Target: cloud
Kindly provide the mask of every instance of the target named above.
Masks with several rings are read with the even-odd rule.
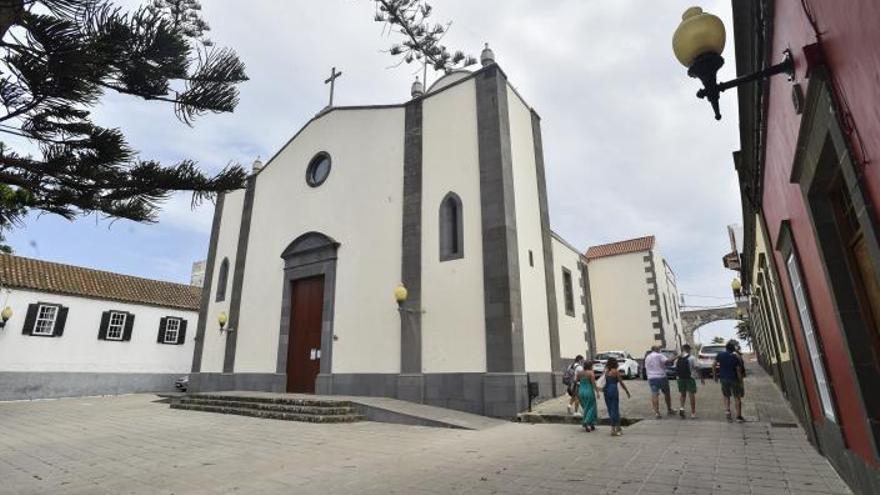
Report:
[[[436,22],[454,21],[444,42],[476,56],[487,41],[513,84],[541,116],[552,227],[578,247],[655,233],[661,250],[675,269],[682,292],[729,297],[732,273],[721,267],[721,256],[728,251],[725,224],[742,221],[731,154],[738,147],[735,93],[722,95],[722,122],[714,122],[708,103],[693,97],[699,86],[672,57],[671,36],[688,1],[649,2],[633,0],[560,0],[546,3],[526,0],[434,0]],[[328,88],[323,83],[333,65],[344,72],[337,84],[337,105],[405,102],[413,77],[420,72],[414,65],[388,69],[395,61],[384,51],[398,37],[383,35],[383,26],[372,21],[374,5],[368,0],[226,2],[203,1],[203,14],[213,28],[209,35],[218,45],[234,47],[246,64],[250,80],[241,86],[241,102],[233,115],[203,115],[191,129],[174,118],[171,107],[117,96],[108,97],[96,112],[99,122],[121,127],[142,157],[172,162],[186,158],[197,160],[206,170],[216,171],[232,161],[248,165],[258,154],[266,161],[307,121],[327,103]],[[95,266],[107,262],[147,274],[151,271],[126,259],[113,262],[113,251],[140,252],[151,259],[169,258],[158,243],[141,243],[142,236],[187,240],[176,278],[186,279],[191,259],[206,251],[212,211],[210,203],[191,211],[187,195],[177,195],[165,205],[159,225],[137,228],[136,235],[120,236],[108,246],[85,235],[65,241],[91,247]],[[731,26],[729,1],[712,0],[704,6]],[[732,42],[729,38],[722,80],[734,76]],[[176,265],[163,263],[163,275]],[[139,5],[139,1],[127,0],[121,6]]]

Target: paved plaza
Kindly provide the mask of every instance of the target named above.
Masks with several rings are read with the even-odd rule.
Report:
[[[824,459],[814,451],[799,428],[771,426],[768,420],[740,424],[709,420],[645,420],[625,429],[624,437],[611,438],[606,427],[590,435],[571,425],[505,423],[477,431],[408,426],[369,422],[332,425],[318,425],[170,409],[151,395],[0,403],[0,494],[334,494],[514,494],[791,494],[806,495],[851,493]]]

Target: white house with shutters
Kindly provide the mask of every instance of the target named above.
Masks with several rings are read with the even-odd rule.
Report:
[[[189,371],[193,350],[193,330],[197,324],[201,289],[197,287],[118,274],[0,253],[0,307],[8,318],[0,329],[0,400],[10,400],[174,390],[174,380]]]
[[[193,391],[238,390],[386,396],[495,416],[511,416],[527,407],[527,383],[537,383],[542,398],[562,393],[561,374],[569,359],[587,352],[589,333],[585,258],[550,231],[540,118],[485,50],[482,69],[449,72],[425,90],[418,81],[412,88],[412,98],[397,104],[326,108],[308,122],[264,166],[257,163],[245,189],[220,196],[216,207],[205,274],[203,299],[190,384]],[[395,300],[403,285],[407,297],[398,304]]]

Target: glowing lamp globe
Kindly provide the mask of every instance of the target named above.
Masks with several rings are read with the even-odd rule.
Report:
[[[699,7],[691,7],[684,12],[681,22],[674,33],[672,42],[674,54],[681,64],[689,68],[693,65],[694,61],[701,55],[712,53],[720,56],[724,49],[726,40],[726,32],[723,22],[716,16],[705,12]]]
[[[408,297],[408,292],[405,286],[401,284],[394,289],[394,297],[397,303],[400,304],[404,303]]]

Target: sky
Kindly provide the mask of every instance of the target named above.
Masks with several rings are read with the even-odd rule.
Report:
[[[433,0],[435,22],[453,21],[444,44],[477,57],[487,41],[510,81],[541,116],[551,227],[572,244],[585,250],[588,246],[651,234],[674,271],[687,305],[708,306],[732,303],[730,282],[734,274],[722,267],[721,257],[730,250],[726,225],[741,222],[738,188],[731,153],[739,148],[735,90],[721,95],[722,121],[714,121],[708,103],[695,97],[699,85],[673,57],[670,40],[683,12],[693,1],[595,0],[559,0],[541,3],[527,0]],[[214,44],[233,48],[245,63],[250,80],[240,86],[241,102],[233,114],[202,116],[191,128],[175,119],[171,106],[108,94],[94,113],[97,123],[122,129],[142,158],[170,162],[194,158],[205,171],[216,171],[230,163],[250,164],[256,157],[270,158],[296,131],[327,104],[328,89],[323,82],[334,66],[344,74],[336,81],[336,105],[399,103],[408,100],[410,84],[421,69],[412,65],[393,66],[397,61],[385,51],[398,38],[373,21],[374,8],[371,0],[201,0]],[[152,278],[188,283],[192,262],[206,258],[213,203],[192,207],[189,195],[179,194],[164,205],[158,224],[148,225],[86,217],[70,222],[52,215],[30,215],[23,225],[6,234],[16,254]],[[721,81],[735,77],[730,1],[705,0],[702,8],[721,17],[728,29],[726,64],[719,72]],[[707,342],[713,335],[732,336],[733,321],[708,324],[699,332]],[[131,8],[143,3],[135,0],[116,0],[117,5]],[[428,84],[441,75],[429,73]]]

